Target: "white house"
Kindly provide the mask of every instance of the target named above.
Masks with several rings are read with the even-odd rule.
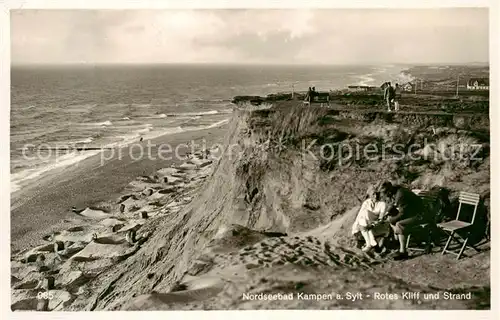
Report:
[[[409,92],[413,91],[413,87],[414,88],[412,83],[410,82],[408,82],[406,83],[401,86],[403,91],[411,91]]]
[[[487,78],[472,78],[468,80],[467,85],[467,89],[470,90],[489,90],[489,79]]]

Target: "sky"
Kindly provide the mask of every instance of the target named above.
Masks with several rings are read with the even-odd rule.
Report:
[[[246,63],[279,64],[363,64],[386,63],[461,63],[489,61],[488,8],[435,8],[431,9],[268,9],[128,10],[40,10],[27,9],[11,11],[11,64],[126,63]]]

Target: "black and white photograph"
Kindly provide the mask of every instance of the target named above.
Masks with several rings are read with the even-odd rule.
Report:
[[[10,312],[241,310],[490,310],[491,273],[490,96],[496,87],[490,75],[491,18],[489,6],[401,7],[364,6],[300,7],[148,8],[146,1],[141,8],[33,8],[21,5],[8,8],[9,41],[1,47],[10,52],[6,68],[8,104],[3,107],[9,123],[9,144],[4,143],[6,191],[4,219],[9,219],[10,251]]]

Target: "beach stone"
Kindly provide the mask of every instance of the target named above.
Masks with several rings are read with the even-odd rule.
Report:
[[[120,229],[118,233],[121,234],[126,234],[128,231],[133,230],[137,231],[144,223],[144,221],[142,220],[131,220],[128,225],[125,226]]]
[[[147,189],[143,191],[143,195],[147,197],[151,196],[154,192],[154,190],[150,188]]]
[[[182,163],[179,167],[180,170],[185,171],[190,170],[194,170],[198,167],[196,165],[187,163],[188,162],[183,162],[185,163]]]
[[[187,174],[184,172],[177,172],[179,173],[174,173],[170,175],[173,177],[175,177],[183,179],[185,178]]]
[[[147,211],[143,211],[142,213],[141,211],[141,218],[143,219],[147,219],[148,217],[148,212]]]
[[[157,171],[157,173],[161,176],[165,176],[170,175],[176,173],[178,173],[178,169],[177,169],[173,167],[166,167],[168,168],[163,168]]]
[[[145,176],[140,176],[136,178],[136,180],[147,183],[155,183],[155,182],[154,178],[153,178],[149,176],[143,175]]]
[[[17,290],[24,289],[34,289],[38,287],[40,283],[40,281],[35,279],[32,280],[24,281],[12,287]]]
[[[126,208],[125,204],[122,203],[120,206],[119,211],[120,209],[120,213],[124,213]]]
[[[158,191],[159,194],[170,194],[175,192],[179,189],[176,187],[167,187],[169,188],[165,188]]]
[[[54,243],[48,244],[43,245],[35,247],[30,250],[30,252],[36,253],[43,252],[55,252],[54,250],[64,246],[64,243],[61,241],[55,241]],[[56,244],[57,246],[57,247],[55,246]]]
[[[52,241],[60,241],[67,242],[65,241],[76,242],[90,242],[92,238],[92,233],[88,231],[76,232],[68,232],[66,229],[65,231],[56,233],[53,234]]]
[[[50,296],[48,309],[51,311],[55,311],[59,310],[68,305],[76,298],[67,291],[65,290],[50,290],[48,292]]]
[[[21,262],[26,263],[31,263],[35,262],[40,261],[40,259],[44,260],[45,258],[43,254],[39,252],[28,252],[21,260]]]
[[[21,281],[21,280],[16,277],[12,275],[11,276],[11,287],[15,286],[15,285]]]
[[[212,164],[212,160],[202,160],[196,159],[192,162],[199,168],[203,168]]]
[[[123,224],[119,224],[111,226],[111,232],[117,232],[125,225]]]
[[[100,221],[99,224],[106,226],[110,226],[121,225],[119,224],[123,225],[124,223],[124,221],[119,219],[113,218],[107,218],[105,219]]]
[[[11,268],[11,273],[17,278],[23,280],[21,281],[26,281],[29,279],[33,279],[32,275],[38,275],[37,268],[36,266],[31,264],[26,266],[24,263],[22,267]]]
[[[39,264],[43,264],[46,259],[45,255],[43,254],[39,254],[38,256],[37,254],[36,263]]]
[[[79,213],[79,215],[86,216],[84,217],[95,219],[100,219],[109,217],[110,215],[102,210],[86,208],[86,209]]]
[[[120,204],[129,198],[133,196],[132,194],[126,194],[128,195],[123,195],[117,200],[116,204]]]
[[[37,296],[37,290],[29,289],[22,289],[16,290],[11,291],[11,310],[15,311],[18,310],[36,310],[37,305],[38,301]]]
[[[172,175],[168,175],[168,176],[163,177],[164,181],[164,183],[166,183],[170,185],[174,185],[179,183],[182,182],[183,179],[176,177]]]
[[[64,287],[70,288],[74,288],[80,286],[86,282],[88,281],[88,279],[81,270],[73,270],[69,272],[62,274],[58,281]]]
[[[66,247],[65,248],[63,252],[61,252],[61,255],[65,257],[69,257],[80,251],[85,248],[86,244],[87,243],[81,242],[76,242]]]
[[[139,204],[140,202],[140,201],[130,198],[128,199],[122,203],[125,207],[125,210],[130,210],[130,208],[135,206]]]

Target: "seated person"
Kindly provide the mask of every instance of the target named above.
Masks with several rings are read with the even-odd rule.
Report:
[[[401,186],[393,185],[389,182],[384,182],[380,191],[382,198],[389,203],[389,207],[388,211],[395,212],[397,214],[388,216],[387,220],[390,224],[399,242],[399,252],[393,259],[399,260],[407,258],[408,254],[406,250],[406,236],[408,235],[408,231],[414,226],[422,223],[424,210],[422,199],[410,190]]]
[[[355,221],[352,227],[352,234],[355,235],[361,233],[366,243],[366,245],[361,249],[366,252],[370,251],[373,247],[379,247],[375,237],[380,236],[387,236],[389,232],[389,228],[387,224],[382,222],[384,216],[387,210],[387,206],[385,202],[381,200],[379,195],[373,186],[370,186],[367,191],[368,198],[364,201],[359,211]]]

